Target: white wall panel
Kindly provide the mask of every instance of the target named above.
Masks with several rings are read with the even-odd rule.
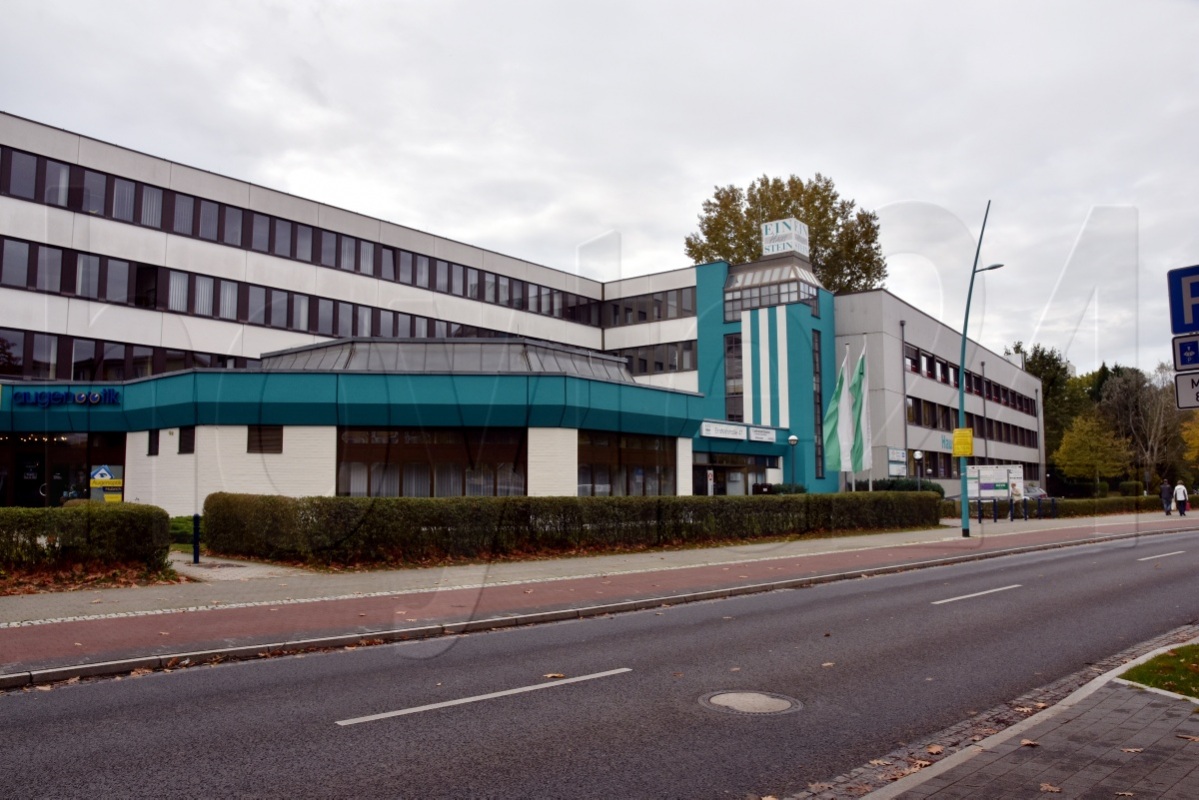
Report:
[[[75,298],[67,301],[66,333],[73,336],[153,346],[161,346],[161,312],[103,303]]]
[[[603,348],[607,350],[621,349],[652,344],[693,340],[697,339],[697,318],[691,317],[612,328],[603,331]]]
[[[332,280],[320,274],[334,272],[326,268],[309,265],[302,262],[288,260],[253,251],[245,252],[244,267],[244,278],[247,282],[309,294],[319,294],[318,276]],[[364,279],[361,283],[371,283]]]
[[[246,208],[250,198],[250,187],[247,183],[213,173],[178,164],[172,164],[168,188],[201,198],[229,204],[242,208]]]
[[[250,358],[258,358],[264,353],[296,347],[314,343],[316,339],[312,334],[290,332],[285,330],[246,325],[244,329],[242,340],[243,355]]]
[[[200,426],[196,433],[196,451],[198,459],[197,495],[201,502],[210,493],[216,491],[244,492],[293,496],[333,496],[336,489],[336,426],[288,426],[283,429],[283,454],[263,454],[247,453],[247,428],[243,426]]]
[[[174,314],[160,314],[161,345],[168,348],[189,350],[235,356],[244,355],[242,337],[245,326],[240,323]]]
[[[528,433],[528,471],[527,492],[529,496],[576,496],[578,491],[578,431],[574,429],[546,428],[529,428]]]
[[[636,296],[649,293],[696,286],[696,271],[694,267],[686,267],[665,272],[628,278],[611,282],[604,285],[604,299],[608,300]]]
[[[8,197],[0,197],[0,234],[66,248],[73,247],[74,215],[70,212]]]
[[[71,246],[81,251],[123,259],[132,262],[157,265],[168,264],[168,241],[180,237],[172,237],[164,232],[99,218],[76,215],[74,236]]]
[[[385,245],[418,253],[427,254],[433,253],[436,249],[438,238],[431,234],[383,221],[380,226],[380,242]]]
[[[379,280],[329,268],[315,268],[314,279],[315,288],[311,292],[322,297],[375,306],[379,304]]]
[[[246,262],[249,255],[247,251],[180,236],[170,235],[167,239],[165,266],[189,272],[240,281],[245,279]]]
[[[0,114],[0,136],[6,144],[14,148],[44,155],[70,163],[77,163],[80,145],[80,136],[66,131],[5,114]]]
[[[688,438],[677,438],[676,443],[676,492],[678,496],[691,496],[693,492],[692,474],[693,470],[693,440]]]
[[[682,372],[662,373],[636,376],[634,380],[639,384],[661,388],[681,391],[698,392],[698,372],[693,370]]]
[[[382,223],[378,220],[331,206],[320,204],[316,224],[323,228],[349,235],[374,241],[379,240]]]
[[[202,512],[202,498],[198,497],[197,454],[179,454],[179,429],[173,428],[159,430],[159,456],[147,456],[148,431],[129,432],[126,437],[126,449],[124,501],[159,506],[172,516],[187,516]],[[201,444],[197,441],[197,452]]]
[[[314,226],[320,226],[320,205],[310,200],[303,199],[293,195],[254,185],[249,188],[248,208],[254,211],[277,216],[303,224]]]
[[[114,145],[85,137],[80,137],[78,163],[96,170],[161,187],[170,187],[172,163],[168,161]]]

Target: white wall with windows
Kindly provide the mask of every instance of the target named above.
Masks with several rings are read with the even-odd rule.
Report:
[[[154,431],[134,431],[126,435],[125,500],[159,506],[173,516],[201,513],[203,499],[213,492],[232,492],[274,494],[294,497],[313,496],[333,496],[336,488],[337,427],[323,426],[286,426],[282,428],[279,452],[250,452],[251,438],[247,425],[195,426],[194,453],[179,453],[180,428],[157,430],[157,454],[150,455],[149,441]]]
[[[965,373],[967,426],[975,430],[974,456],[966,463],[1016,463],[1024,466],[1026,480],[1044,479],[1043,429],[1040,380],[1016,364],[971,340],[967,341],[965,371],[961,370],[961,333],[884,290],[839,295],[835,298],[837,358],[839,366],[849,344],[849,369],[854,368],[865,341],[870,390],[869,403],[873,441],[874,478],[888,477],[890,451],[906,452],[906,473],[915,478],[914,450],[923,451],[922,475],[942,483],[948,496],[960,494],[959,461],[952,456],[952,432],[958,427],[959,383]]]

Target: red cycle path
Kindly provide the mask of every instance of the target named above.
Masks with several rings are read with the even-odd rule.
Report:
[[[1119,525],[1105,524],[1097,535],[1095,521],[1087,518],[1076,527],[954,539],[949,528],[946,541],[715,565],[472,588],[457,588],[371,597],[293,602],[206,610],[176,611],[16,626],[0,629],[0,675],[148,656],[156,656],[489,619],[498,617],[592,607],[653,598],[675,598],[677,603],[694,593],[841,574],[850,576],[871,570],[898,568],[946,559],[982,557],[1015,548],[1074,544],[1098,538],[1116,538],[1148,533],[1146,519]],[[1186,530],[1172,520],[1157,520],[1153,533],[1166,528]]]

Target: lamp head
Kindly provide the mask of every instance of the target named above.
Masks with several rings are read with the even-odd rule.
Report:
[[[978,272],[988,271],[998,269],[1004,266],[1004,263],[995,263],[987,266],[976,270]]]
[[[923,460],[923,453],[920,449],[913,452],[913,456],[914,460],[919,461]]]
[[[788,437],[787,441],[790,446],[794,447],[798,442],[798,437],[793,434]]]

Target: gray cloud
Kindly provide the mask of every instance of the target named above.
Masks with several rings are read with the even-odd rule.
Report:
[[[1149,368],[1170,355],[1164,277],[1168,269],[1199,262],[1199,233],[1192,221],[1199,168],[1190,140],[1199,120],[1199,64],[1190,53],[1199,34],[1199,7],[1181,0],[1017,2],[979,6],[938,0],[902,4],[790,2],[609,3],[215,2],[186,5],[122,1],[17,0],[6,6],[0,106],[11,113],[568,270],[576,269],[580,246],[617,230],[622,253],[587,263],[619,263],[619,276],[685,266],[682,244],[711,188],[768,174],[830,175],[844,195],[880,213],[895,293],[958,327],[982,210],[993,200],[981,260],[1008,265],[981,278],[970,333],[997,351],[1018,339],[1060,347],[1083,372],[1114,361]],[[1092,209],[1135,208],[1134,257],[1126,248],[1127,226]],[[1088,283],[1101,290],[1087,318]]]

